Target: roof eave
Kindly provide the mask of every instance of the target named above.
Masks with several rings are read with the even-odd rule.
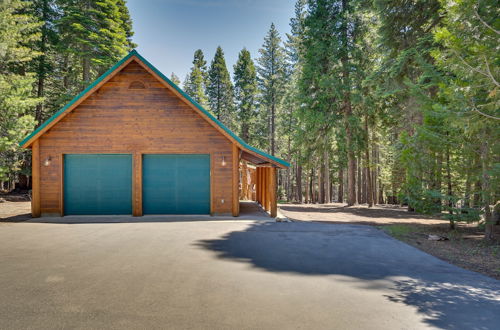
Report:
[[[194,100],[143,57],[135,50],[132,51],[108,70],[95,81],[63,107],[18,144],[23,148],[29,148],[33,142],[60,120],[87,97],[103,84],[113,77],[119,71],[120,67],[124,66],[134,59],[143,64],[156,74],[156,76],[162,80],[179,94],[188,104],[192,104],[199,112],[209,119],[208,122],[213,123],[215,128],[225,135],[243,150],[256,155],[258,157],[262,157],[271,163],[278,167],[285,169],[290,167],[289,163],[285,161],[262,151],[249,145],[230,130],[205,109]]]

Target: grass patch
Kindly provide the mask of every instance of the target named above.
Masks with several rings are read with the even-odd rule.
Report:
[[[420,233],[421,230],[418,227],[410,225],[404,225],[397,224],[393,225],[390,225],[378,227],[385,231],[390,235],[397,238],[401,238],[407,236],[409,236],[416,233]]]

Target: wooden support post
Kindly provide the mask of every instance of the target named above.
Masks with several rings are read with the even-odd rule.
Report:
[[[262,205],[262,171],[260,167],[257,167],[257,199],[258,203]]]
[[[264,186],[263,184],[264,192],[264,201],[263,199],[264,205],[264,209],[267,211],[269,211],[268,203],[269,193],[269,182],[268,173],[268,169],[266,166],[264,169],[263,167],[264,177]]]
[[[249,188],[248,181],[248,174],[247,165],[245,161],[242,162],[241,174],[242,172],[241,181],[241,188],[240,199],[246,200],[250,199],[252,199],[248,197],[248,186]]]
[[[259,182],[259,168],[256,168],[255,182],[256,200],[258,203],[259,201],[259,193],[260,189]]]
[[[239,216],[239,150],[236,144],[233,144],[232,153],[232,185],[233,183],[232,190],[232,215],[235,217]]]
[[[266,167],[266,210],[269,211],[270,211],[270,207],[271,189],[271,179],[270,175],[271,169],[272,168]]]
[[[266,190],[265,181],[265,168],[261,168],[261,203],[260,203],[263,208],[265,209],[265,194]]]
[[[273,219],[277,216],[277,190],[276,192],[277,184],[276,179],[277,179],[276,175],[277,169],[273,167],[269,169],[270,173],[270,214]]]
[[[38,139],[33,142],[32,147],[32,199],[31,203],[32,217],[36,218],[41,216],[40,193],[40,154],[39,141]]]
[[[133,153],[133,216],[143,216],[142,203],[142,154],[138,152]]]

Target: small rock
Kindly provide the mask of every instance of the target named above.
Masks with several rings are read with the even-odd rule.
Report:
[[[7,201],[3,198],[0,198],[0,203],[3,203]]]
[[[439,241],[444,241],[449,239],[446,237],[441,236],[437,235],[430,234],[429,236],[428,234],[428,240]]]

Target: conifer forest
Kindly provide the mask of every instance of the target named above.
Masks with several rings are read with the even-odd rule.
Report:
[[[449,220],[451,228],[459,221],[483,223],[486,238],[492,235],[494,206],[500,199],[500,9],[497,0],[297,0],[289,32],[279,31],[271,21],[258,53],[252,54],[245,48],[241,49],[236,63],[226,63],[224,49],[214,44],[215,58],[207,59],[200,48],[193,55],[192,66],[186,77],[179,77],[174,73],[168,76],[194,99],[249,144],[290,162],[292,167],[278,174],[278,199],[285,202],[303,203],[390,204],[405,205],[410,211],[441,216]],[[125,0],[0,0],[0,172],[1,190],[12,190],[21,185],[29,185],[30,151],[19,148],[19,142],[136,46],[133,41],[133,25]]]

